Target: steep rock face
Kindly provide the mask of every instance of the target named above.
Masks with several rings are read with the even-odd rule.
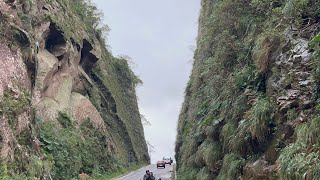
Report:
[[[1,104],[1,138],[2,142],[0,148],[1,146],[1,157],[4,158],[14,159],[14,151],[13,147],[15,142],[17,141],[16,136],[20,134],[24,129],[28,128],[30,121],[31,115],[31,111],[30,107],[28,107],[31,89],[29,76],[28,76],[26,67],[20,54],[19,53],[15,53],[10,50],[6,44],[1,43],[1,55],[2,59],[1,64],[1,95],[2,99]],[[16,122],[11,119],[14,117]]]
[[[318,179],[318,174],[319,134],[319,72],[319,23],[319,12],[320,4],[316,1],[301,1],[297,0],[283,1],[222,1],[202,0],[202,8],[199,20],[199,31],[197,49],[195,53],[192,73],[185,92],[185,100],[179,117],[178,132],[176,144],[176,157],[178,165],[178,176],[182,179]]]
[[[93,174],[93,171],[110,172],[116,171],[120,167],[127,166],[132,163],[148,163],[149,159],[135,93],[135,88],[138,78],[133,74],[125,60],[114,58],[105,47],[100,29],[93,27],[99,20],[95,11],[95,7],[82,1],[47,0],[27,1],[14,1],[0,1],[0,43],[1,65],[0,70],[1,124],[0,129],[1,169],[0,176],[21,176],[63,179],[69,179],[76,176],[81,171]],[[72,160],[66,163],[66,158]]]

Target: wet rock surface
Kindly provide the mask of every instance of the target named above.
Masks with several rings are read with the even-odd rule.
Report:
[[[287,33],[287,41],[289,41],[291,45],[288,51],[282,53],[277,59],[275,63],[275,67],[280,71],[278,74],[272,74],[277,78],[271,78],[269,85],[269,89],[275,89],[277,94],[279,92],[284,96],[279,96],[275,99],[278,105],[281,113],[286,114],[289,109],[294,109],[299,114],[300,114],[306,111],[306,118],[310,118],[307,112],[312,106],[310,105],[313,103],[312,98],[312,94],[314,83],[314,81],[311,75],[311,57],[312,53],[309,52],[308,45],[309,41],[305,39],[301,38],[293,38],[291,33]],[[274,92],[270,92],[271,95],[277,96]],[[300,115],[297,119],[302,118]]]

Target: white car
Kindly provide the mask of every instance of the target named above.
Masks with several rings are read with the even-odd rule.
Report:
[[[163,161],[166,163],[164,164],[168,164],[171,165],[173,162],[171,158],[165,158],[164,156]]]

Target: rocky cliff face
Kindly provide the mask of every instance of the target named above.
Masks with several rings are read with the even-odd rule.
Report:
[[[176,144],[176,157],[178,164],[178,178],[183,179],[260,179],[319,179],[319,131],[319,42],[319,2],[312,0],[264,1],[260,0],[244,1],[224,1],[202,0],[202,8],[199,20],[199,27],[198,46],[195,53],[192,73],[186,89],[184,102],[179,119],[178,132]]]
[[[99,17],[94,6],[83,1],[67,0],[6,0],[0,2],[0,53],[1,57],[0,66],[0,107],[1,113],[0,128],[1,176],[15,176],[43,178],[66,179],[77,176],[79,172],[83,171],[90,174],[94,172],[109,173],[133,163],[149,163],[149,158],[135,93],[135,87],[139,80],[130,69],[125,59],[114,58],[106,48],[102,34],[102,28],[98,26]]]

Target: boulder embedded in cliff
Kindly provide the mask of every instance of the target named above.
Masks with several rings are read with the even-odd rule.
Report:
[[[51,120],[55,121],[58,116],[58,111],[64,111],[68,109],[72,86],[72,79],[71,75],[62,72],[58,72],[59,62],[57,58],[51,53],[44,49],[39,52],[36,57],[38,64],[36,82],[33,98],[33,103],[36,107],[37,113],[42,119],[47,120]]]
[[[100,114],[90,101],[85,97],[82,95],[78,93],[74,93],[74,91],[71,96],[70,104],[70,108],[73,119],[79,124],[82,124],[85,120],[90,119],[91,123],[92,121],[94,125],[98,127],[104,126],[104,122]]]
[[[61,108],[67,108],[69,105],[70,98],[72,89],[73,81],[72,77],[70,74],[62,73],[58,73],[49,81],[51,82],[50,84],[47,88],[42,94],[43,97],[48,97],[52,98],[58,103]]]
[[[57,76],[56,79],[52,80],[50,85],[45,92],[42,93],[42,96],[38,103],[35,105],[37,114],[38,117],[44,120],[49,120],[55,122],[58,117],[59,112],[65,112],[69,110],[69,105],[71,96],[72,84],[72,78],[70,75],[66,74],[61,76]]]
[[[48,79],[53,76],[54,72],[56,72],[58,68],[58,59],[52,54],[48,51],[46,50],[42,50],[41,52],[40,50],[36,57],[37,64],[38,64],[36,72],[37,77],[36,78],[36,88],[41,91],[46,87],[48,86],[50,82],[45,82],[45,79]]]

